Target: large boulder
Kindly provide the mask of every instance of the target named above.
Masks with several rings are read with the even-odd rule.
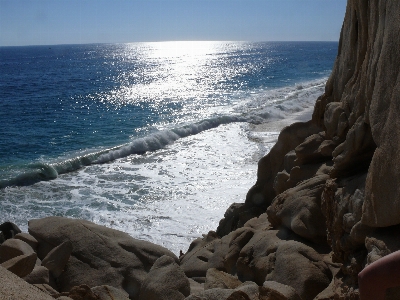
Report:
[[[321,131],[321,128],[314,123],[310,121],[308,122],[298,122],[284,128],[279,135],[277,142],[267,155],[260,160],[258,164],[257,181],[253,187],[249,191],[246,197],[246,204],[250,206],[257,206],[266,208],[272,201],[276,195],[273,187],[275,178],[278,172],[284,169],[284,158],[286,154],[293,150],[308,137]]]
[[[252,281],[260,285],[262,285],[264,281],[269,280],[268,275],[272,274],[275,264],[275,256],[277,247],[282,243],[282,239],[289,238],[291,236],[284,236],[277,230],[269,230],[265,231],[257,231],[251,238],[246,245],[243,246],[239,253],[239,256],[236,263],[238,277],[242,281]]]
[[[321,133],[311,135],[307,138],[299,145],[295,148],[296,158],[296,164],[300,165],[312,163],[313,164],[329,159],[323,155],[319,150],[321,145],[325,140],[325,132],[319,132]]]
[[[311,299],[328,286],[332,278],[332,274],[330,270],[330,262],[325,260],[325,257],[309,246],[305,245],[305,240],[296,235],[289,230],[283,228],[279,230],[257,231],[249,242],[242,249],[237,264],[238,276],[241,281],[253,281],[261,286],[266,281],[274,281],[293,288],[302,299]]]
[[[316,243],[326,243],[326,221],[321,209],[321,197],[326,181],[329,177],[329,175],[321,174],[300,183],[296,186],[280,194],[276,197],[271,205],[267,210],[268,217],[272,225],[277,226],[283,225],[304,238]]]
[[[303,300],[311,300],[328,286],[331,282],[332,276],[329,266],[324,260],[322,256],[313,249],[301,243],[294,241],[287,241],[279,246],[276,251],[274,269],[269,277],[270,280],[292,287]]]
[[[21,255],[29,255],[33,253],[34,253],[34,251],[31,246],[30,246],[25,242],[21,240],[12,238],[7,240],[0,246],[0,263],[2,263],[8,260]]]
[[[61,275],[68,261],[72,251],[73,247],[71,242],[70,241],[66,241],[59,245],[49,252],[43,260],[42,262],[42,266],[46,267],[52,274],[56,278]]]
[[[249,220],[260,215],[260,211],[259,207],[255,207],[247,203],[234,203],[225,211],[224,218],[220,220],[219,225],[216,231],[217,235],[222,237],[239,228],[244,226],[245,223]]]
[[[30,273],[31,273],[34,268],[37,257],[36,253],[32,253],[28,255],[21,255],[13,258],[1,264],[1,266],[8,270],[9,271],[20,277],[24,277]]]
[[[49,284],[50,278],[49,270],[46,268],[42,266],[35,266],[33,270],[26,276],[23,279],[27,282],[31,284]]]
[[[213,268],[231,274],[236,274],[236,263],[241,250],[254,235],[254,230],[248,227],[244,227],[236,230],[225,236],[220,239],[212,232],[210,233],[202,239],[198,239],[193,242],[189,248],[188,252],[181,258],[181,266],[187,276],[194,278],[205,278],[208,269]]]
[[[25,233],[20,233],[16,234],[14,238],[17,239],[19,239],[25,242],[30,246],[31,246],[33,250],[36,250],[38,242],[37,241],[34,237],[29,234],[24,232]]]
[[[206,280],[204,286],[204,290],[215,288],[234,289],[243,283],[237,278],[237,277],[216,269],[214,268],[209,268],[206,275]]]
[[[37,250],[38,256],[42,259],[54,248],[65,242],[71,242],[73,249],[65,269],[57,279],[60,291],[68,292],[73,287],[84,283],[91,287],[103,285],[108,285],[125,290],[132,299],[138,299],[141,285],[144,279],[156,260],[163,255],[167,255],[178,261],[177,257],[171,252],[164,248],[145,241],[134,239],[125,233],[98,225],[88,221],[58,217],[50,217],[29,221],[29,233],[39,241]]]
[[[172,257],[165,255],[156,260],[143,282],[140,293],[139,300],[182,300],[190,294],[190,284],[188,279],[182,270]]]
[[[289,286],[273,281],[265,281],[262,287],[264,294],[268,294],[269,297],[274,300],[301,300],[300,296],[299,296],[293,288]]]

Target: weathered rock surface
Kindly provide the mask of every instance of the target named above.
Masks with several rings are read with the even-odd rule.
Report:
[[[36,253],[32,253],[28,255],[20,255],[8,260],[7,261],[2,263],[1,266],[9,271],[22,278],[31,273],[34,268],[37,257]]]
[[[21,255],[29,255],[35,252],[34,251],[28,244],[21,240],[17,239],[10,238],[0,245],[0,263],[2,263],[8,260],[18,256]]]
[[[61,244],[50,251],[42,261],[42,266],[46,267],[52,274],[55,278],[59,277],[63,271],[69,259],[73,249],[72,244],[70,241],[66,241]]]
[[[31,284],[49,284],[50,277],[49,270],[46,268],[42,266],[35,266],[33,270],[26,276],[23,279],[27,282]]]
[[[72,287],[86,284],[90,287],[105,285],[110,285],[126,291],[132,299],[138,299],[141,285],[144,279],[156,260],[163,255],[167,255],[178,261],[175,255],[163,247],[131,238],[128,234],[91,223],[87,221],[57,217],[50,217],[38,220],[30,220],[29,225],[29,233],[39,241],[37,250],[38,256],[43,259],[52,249],[65,242],[72,242],[73,250],[64,271],[56,280],[61,291],[69,292]]]
[[[343,145],[336,150],[338,174],[354,166],[353,162],[364,160],[363,165],[368,168],[368,174],[366,182],[365,202],[363,206],[362,223],[371,227],[381,227],[399,224],[400,207],[399,203],[400,188],[397,183],[400,177],[400,155],[398,150],[400,126],[398,115],[400,111],[398,97],[400,85],[399,68],[399,42],[397,35],[400,26],[399,17],[397,13],[400,7],[397,1],[382,2],[375,0],[366,1],[356,0],[349,0],[341,35],[338,56],[324,94],[316,103],[313,118],[316,122],[325,122],[329,138],[341,137],[347,135]],[[343,134],[337,132],[339,128],[347,127]]]
[[[38,242],[37,241],[34,237],[27,233],[24,233],[22,232],[17,234],[13,237],[16,239],[19,239],[25,242],[34,250],[36,250]]]
[[[265,291],[271,299],[282,300],[301,300],[301,299],[294,289],[292,287],[285,285],[279,283],[274,281],[266,281],[263,283],[263,287]]]
[[[54,298],[47,294],[43,292],[34,286],[29,284],[19,277],[0,266],[0,293],[1,299],[8,299],[31,300],[54,300]]]
[[[100,299],[98,300],[128,300],[129,294],[124,291],[120,289],[115,288],[111,286],[103,285],[104,286],[99,286],[91,288],[92,292]]]
[[[282,225],[308,240],[318,243],[322,243],[326,242],[326,221],[321,209],[321,196],[326,180],[330,177],[327,175],[319,175],[303,181],[293,188],[287,190],[276,197],[268,208],[267,213],[270,221],[273,226],[278,226]]]
[[[70,298],[74,300],[99,300],[99,297],[93,293],[93,292],[88,285],[82,284],[83,285],[73,287],[68,293],[62,293],[61,296],[65,296]],[[58,300],[60,298],[59,296]]]
[[[182,270],[172,257],[165,255],[157,259],[157,260],[152,267],[143,282],[140,293],[139,300],[181,300],[190,295],[190,284],[188,279]]]
[[[209,289],[198,295],[192,295],[184,299],[187,300],[302,300],[296,293],[293,288],[274,282],[267,281],[263,286],[259,286],[253,282],[246,282],[234,289],[229,289],[217,288]]]
[[[284,165],[284,158],[287,153],[293,150],[308,137],[321,131],[321,128],[311,122],[304,123],[298,122],[300,123],[295,123],[283,129],[280,134],[277,142],[268,154],[259,161],[257,175],[257,182],[249,191],[246,197],[246,203],[257,206],[265,207],[269,206],[276,195],[273,186],[276,174],[282,170]]]
[[[182,263],[188,271],[188,276],[196,275],[204,277],[206,269],[213,268],[237,276],[240,281],[251,280],[260,285],[266,280],[289,286],[303,299],[357,299],[357,275],[364,266],[400,248],[394,233],[400,221],[400,130],[400,100],[400,41],[397,37],[400,27],[400,1],[349,0],[343,25],[337,58],[323,95],[316,100],[312,122],[294,124],[282,130],[277,143],[259,163],[256,183],[249,191],[244,204],[235,204],[227,212],[217,231],[218,236],[201,239],[184,257]],[[328,260],[326,243],[330,246],[333,263]],[[252,214],[256,216],[243,223]]]
[[[54,298],[59,295],[59,292],[47,284],[31,284],[34,286],[46,294],[47,294],[53,297]]]
[[[205,290],[214,288],[233,289],[234,289],[241,285],[242,283],[238,278],[222,271],[218,271],[218,270],[214,268],[211,268],[207,270],[206,276],[206,280],[204,286]]]

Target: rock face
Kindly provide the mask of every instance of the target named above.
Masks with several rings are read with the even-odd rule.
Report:
[[[45,293],[41,291],[35,287],[29,284],[17,276],[0,266],[0,299],[19,299],[42,300],[54,300],[54,298]]]
[[[8,260],[21,255],[29,255],[33,253],[34,253],[34,251],[28,244],[21,240],[17,239],[12,239],[12,238],[7,240],[2,244],[0,246],[0,263],[3,263]]]
[[[242,281],[249,280],[261,285],[269,280],[291,288],[303,299],[358,299],[357,274],[368,264],[400,248],[396,232],[400,224],[400,78],[400,1],[361,0],[349,0],[341,33],[337,58],[323,95],[317,99],[311,122],[296,123],[283,129],[275,146],[259,161],[256,184],[248,191],[245,203],[231,205],[216,232],[194,242],[186,255],[180,259],[187,276],[199,280],[206,276],[206,271],[211,268],[236,276]],[[396,292],[391,290],[386,299],[395,299]]]
[[[365,201],[363,206],[362,223],[372,227],[386,227],[400,223],[400,188],[397,183],[400,177],[400,154],[398,150],[400,138],[400,121],[397,114],[400,112],[399,99],[400,80],[399,75],[399,42],[398,35],[400,24],[398,13],[400,6],[399,1],[379,1],[375,0],[363,1],[349,0],[340,40],[339,53],[331,76],[327,84],[325,93],[316,103],[313,119],[321,124],[323,121],[330,137],[338,139],[342,141],[341,147],[335,151],[335,164],[339,166],[342,161],[351,161],[359,163],[368,173],[365,190]],[[349,168],[353,165],[347,164]]]
[[[109,285],[126,291],[132,299],[138,299],[141,285],[154,263],[160,256],[167,255],[177,262],[178,260],[174,254],[163,247],[131,238],[128,234],[91,223],[87,221],[57,217],[50,217],[38,220],[30,220],[29,225],[29,232],[38,242],[37,254],[41,260],[48,256],[47,264],[51,262],[52,255],[46,256],[54,249],[52,253],[59,252],[64,253],[70,242],[72,246],[72,252],[63,272],[59,275],[60,269],[56,267],[57,283],[60,291],[68,292],[75,286],[85,284],[91,287]],[[59,247],[63,242],[65,246]]]
[[[164,255],[155,262],[142,284],[139,300],[181,300],[190,295],[190,284],[188,279],[182,270],[172,257]]]
[[[10,259],[0,265],[9,271],[20,277],[23,277],[31,273],[34,268],[37,257],[36,253],[33,253],[29,255],[23,255],[17,256],[11,259]]]

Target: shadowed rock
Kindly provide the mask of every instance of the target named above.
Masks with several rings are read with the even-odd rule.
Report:
[[[5,240],[13,238],[16,234],[21,233],[21,231],[18,227],[18,226],[11,222],[5,222],[0,225],[0,230],[2,233]],[[0,239],[0,243],[2,242]]]
[[[34,253],[34,251],[31,246],[30,246],[25,242],[21,240],[17,239],[9,239],[4,242],[4,243],[0,245],[0,263],[2,263],[17,256],[24,255],[29,255],[33,253]]]
[[[140,293],[139,300],[182,300],[190,294],[190,284],[188,279],[185,275],[183,271],[175,261],[174,259],[168,256],[164,255],[157,260],[152,267],[143,282]]]
[[[25,242],[30,246],[31,246],[33,250],[36,250],[38,243],[38,242],[34,237],[27,233],[17,233],[14,238],[17,239],[19,239]]]
[[[207,270],[206,279],[204,286],[204,290],[215,288],[234,289],[243,283],[235,277],[222,271],[218,271],[218,270],[214,268],[211,268]]]
[[[49,284],[49,275],[50,277],[49,271],[48,269],[42,266],[35,266],[33,270],[26,276],[23,279],[27,282],[31,284]]]
[[[46,267],[52,274],[56,278],[61,275],[69,259],[72,252],[73,247],[71,242],[70,241],[66,241],[59,245],[49,252],[43,260],[42,262],[42,266]]]
[[[277,142],[267,155],[260,160],[258,164],[257,178],[257,182],[249,191],[246,197],[246,203],[252,206],[268,207],[276,195],[273,186],[275,179],[277,173],[283,170],[284,166],[284,158],[286,154],[293,150],[308,137],[313,134],[320,132],[321,128],[311,122],[303,123],[299,122],[286,127],[281,131]]]
[[[327,175],[319,175],[304,181],[293,188],[287,190],[276,197],[271,205],[267,210],[268,217],[272,225],[277,226],[282,225],[292,230],[292,231],[308,240],[318,243],[326,243],[326,221],[321,209],[321,196],[326,180],[330,177]]]
[[[31,273],[34,268],[37,256],[36,253],[32,253],[28,255],[21,255],[13,258],[2,263],[1,266],[9,271],[22,278]]]
[[[262,291],[263,295],[267,294],[269,298],[267,299],[286,300],[301,300],[301,298],[300,297],[292,287],[273,281],[265,281],[262,287]]]
[[[92,292],[100,299],[98,300],[128,300],[128,293],[120,289],[115,288],[111,286],[103,285],[104,286],[99,286],[91,288]]]

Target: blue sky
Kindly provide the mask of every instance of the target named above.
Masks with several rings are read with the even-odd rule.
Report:
[[[0,0],[0,46],[21,45],[42,45],[92,43],[106,43],[193,40],[290,41],[338,41],[347,0],[128,0]]]

